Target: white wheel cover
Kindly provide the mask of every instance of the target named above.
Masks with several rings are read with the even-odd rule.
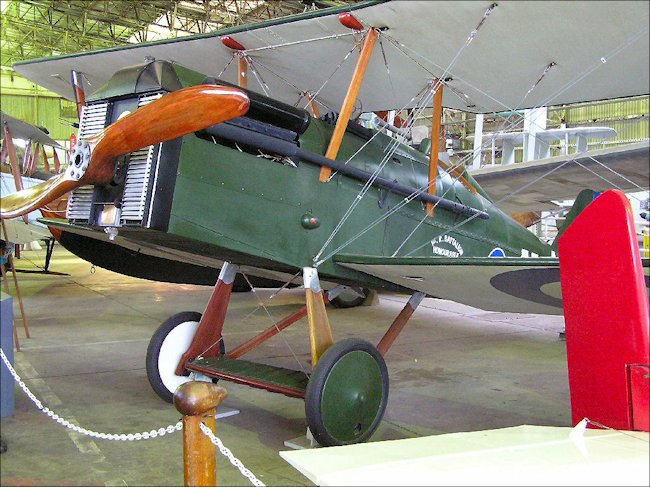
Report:
[[[198,321],[188,321],[179,324],[170,331],[163,341],[158,356],[158,369],[161,380],[165,387],[173,394],[178,386],[193,379],[189,376],[178,376],[175,372],[181,357],[189,347],[198,327]]]

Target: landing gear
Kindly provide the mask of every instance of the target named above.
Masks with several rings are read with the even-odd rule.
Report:
[[[331,305],[337,308],[349,308],[361,305],[371,292],[368,288],[355,287],[351,287],[343,291],[330,301]]]
[[[223,347],[222,332],[233,284],[238,268],[231,264],[225,263],[203,315],[193,312],[184,312],[173,316],[160,326],[153,336],[148,348],[146,364],[148,378],[155,392],[163,399],[170,402],[177,387],[193,378],[187,374],[190,370],[204,379],[222,379],[304,399],[307,424],[315,440],[323,446],[346,445],[365,441],[376,431],[385,412],[389,390],[388,372],[383,355],[404,325],[417,304],[412,297],[382,340],[381,350],[361,339],[347,339],[334,343],[325,305],[330,296],[335,297],[338,290],[334,289],[325,294],[320,285],[316,268],[303,268],[306,305],[239,346],[226,355]],[[241,360],[241,356],[306,315],[307,319],[313,371],[309,378],[304,372]]]
[[[353,338],[339,341],[327,349],[320,358],[310,378],[305,394],[305,408],[308,426],[315,439],[323,446],[345,445],[362,442],[369,438],[378,426],[384,414],[387,403],[389,388],[388,372],[384,359],[374,346],[364,340]]]
[[[181,358],[192,342],[202,315],[197,312],[181,312],[171,317],[163,323],[159,327],[153,335],[148,346],[146,357],[146,370],[148,379],[153,389],[157,395],[167,402],[172,403],[174,392],[178,386],[193,379],[188,375],[184,376],[176,375],[176,368]],[[225,354],[225,347],[222,339],[219,343],[221,354]]]

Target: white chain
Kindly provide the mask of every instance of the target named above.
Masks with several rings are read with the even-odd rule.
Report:
[[[145,440],[182,430],[183,426],[182,421],[178,421],[175,425],[170,425],[165,428],[161,428],[146,432],[131,434],[113,434],[101,433],[81,428],[60,417],[48,408],[43,406],[40,400],[38,400],[21,379],[7,358],[1,347],[0,349],[0,356],[2,360],[15,380],[28,397],[34,402],[38,409],[55,421],[76,432],[96,438],[118,441],[132,441]],[[247,477],[254,486],[265,487],[265,484],[258,480],[255,475],[246,468],[232,453],[228,448],[224,446],[220,439],[214,436],[212,431],[201,422],[200,426],[202,430],[229,460],[233,465],[239,469],[243,476]]]
[[[240,460],[236,458],[228,448],[224,446],[220,439],[214,435],[210,428],[203,423],[200,423],[201,431],[207,436],[208,436],[212,443],[218,447],[222,454],[228,458],[232,465],[239,469],[242,475],[250,480],[253,485],[261,487],[265,487],[265,484],[258,480],[254,474],[244,466]]]
[[[7,358],[3,350],[0,347],[0,355],[4,363],[15,380],[28,397],[32,400],[38,409],[55,421],[76,432],[92,437],[110,440],[121,441],[135,441],[153,438],[177,431],[182,430],[182,420],[174,425],[170,425],[165,428],[161,428],[142,433],[116,434],[101,433],[81,428],[60,417],[48,408],[43,406],[40,400],[38,400],[21,379]]]

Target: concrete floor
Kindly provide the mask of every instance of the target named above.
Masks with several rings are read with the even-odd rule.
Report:
[[[57,246],[50,269],[70,276],[18,273],[32,338],[26,339],[21,329],[19,336],[22,350],[15,355],[15,368],[38,399],[61,416],[86,429],[109,433],[138,433],[177,423],[179,415],[174,407],[161,401],[149,387],[144,362],[148,341],[159,324],[175,312],[190,310],[203,311],[212,289],[208,287],[165,284],[125,277],[99,268],[92,272],[91,266]],[[426,298],[386,357],[390,376],[390,397],[385,417],[371,441],[513,426],[520,424],[570,426],[571,420],[567,375],[565,342],[558,338],[564,327],[563,317],[486,312],[447,301]],[[16,388],[15,416],[2,418],[1,433],[9,448],[0,458],[1,485],[183,485],[182,433],[130,443],[95,439],[70,431],[42,414],[22,391]],[[281,459],[277,452],[286,449],[283,442],[305,434],[304,401],[221,381],[229,394],[223,409],[237,409],[241,413],[218,421],[218,437],[266,485],[312,485],[309,481]],[[355,336],[376,343],[407,300],[407,296],[381,295],[379,305],[345,310],[328,310],[335,340]],[[296,357],[308,371],[309,353],[305,319],[245,357],[297,369]],[[253,293],[233,294],[224,332],[227,347],[233,347],[271,324],[263,309],[253,313],[257,301]],[[268,309],[276,321],[298,307],[304,296],[297,288],[276,295]],[[217,455],[219,485],[251,485],[223,456]],[[16,267],[31,270],[43,262],[43,251],[24,251]],[[267,297],[272,293],[266,289],[259,294]],[[16,301],[13,313],[20,316]]]

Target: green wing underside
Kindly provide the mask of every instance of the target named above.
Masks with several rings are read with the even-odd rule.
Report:
[[[557,258],[520,258],[500,257],[496,258],[382,257],[346,254],[333,257],[338,264],[434,297],[451,300],[488,311],[547,314],[559,315],[563,313],[561,296],[559,262]]]

